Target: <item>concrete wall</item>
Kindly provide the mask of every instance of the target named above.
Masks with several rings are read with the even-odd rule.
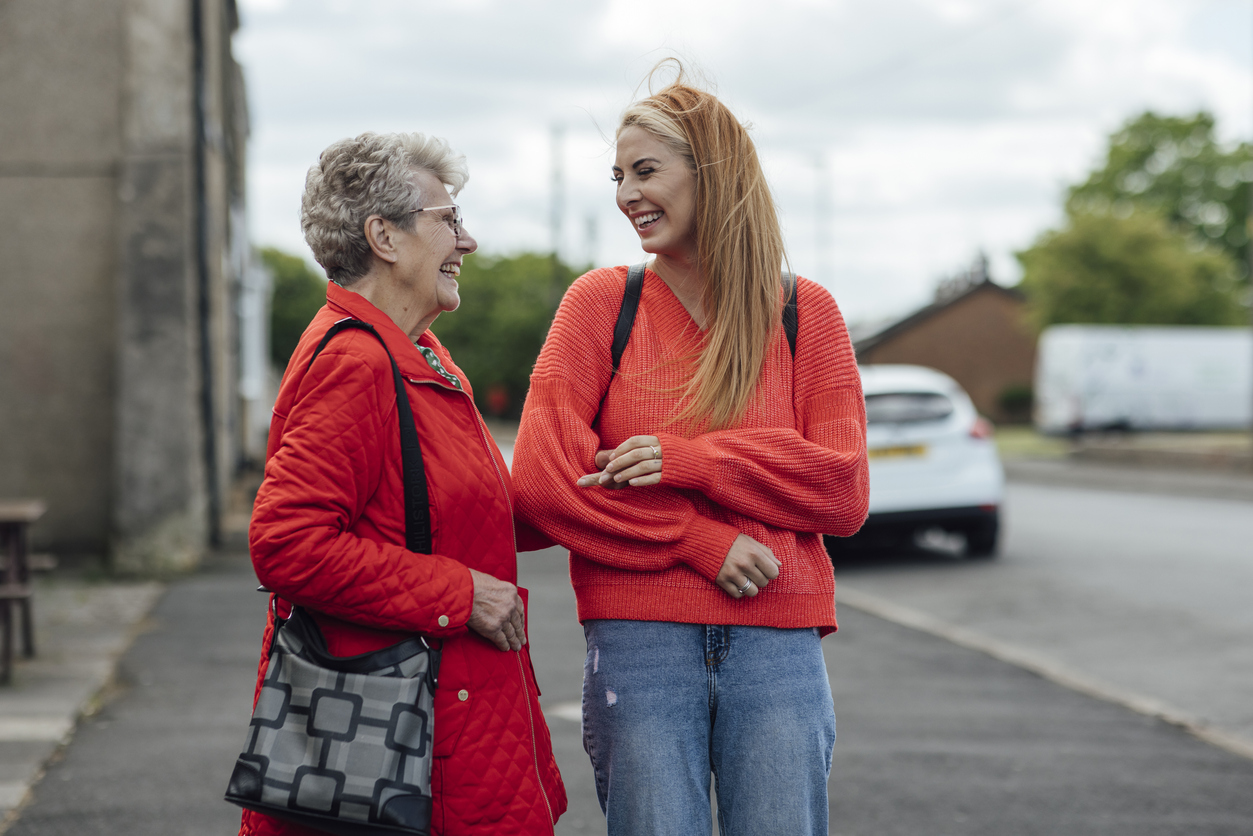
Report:
[[[116,213],[117,167],[121,144],[119,107],[123,70],[123,16],[119,3],[94,0],[50,3],[40,0],[11,0],[0,5],[0,161],[0,461],[0,496],[42,496],[50,501],[50,512],[36,532],[38,542],[72,550],[100,550],[109,536],[115,382],[112,346],[115,340]]]
[[[239,377],[232,300],[239,280],[225,255],[232,246],[231,210],[242,206],[244,124],[241,77],[229,51],[235,11],[231,0],[12,0],[0,4],[0,187],[0,402],[0,496],[44,498],[50,511],[32,533],[36,546],[64,553],[107,554],[117,570],[145,572],[183,568],[197,563],[213,530],[215,501],[223,497],[241,453],[238,435],[231,432]],[[193,10],[199,4],[203,24],[206,137],[231,135],[234,140],[208,142],[198,155]],[[212,479],[206,453],[207,427],[214,429]],[[196,173],[203,158],[204,190]]]
[[[1024,320],[1023,303],[1005,292],[986,286],[975,290],[912,326],[858,353],[858,363],[908,363],[936,368],[957,380],[968,393],[979,412],[997,421],[1008,419],[1000,405],[1000,396],[1010,385],[1030,386],[1033,379],[1036,337]]]

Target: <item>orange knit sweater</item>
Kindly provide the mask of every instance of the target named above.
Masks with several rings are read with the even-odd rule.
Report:
[[[577,280],[565,295],[535,367],[515,448],[513,472],[519,516],[570,549],[570,569],[580,620],[601,618],[783,627],[819,627],[823,635],[836,629],[833,573],[820,534],[851,535],[864,522],[868,500],[864,405],[855,360],[841,315],[827,290],[803,278],[798,283],[798,335],[794,359],[780,326],[771,343],[753,404],[738,427],[714,432],[672,421],[688,402],[681,395],[704,335],[665,283],[648,270],[631,337],[611,387],[610,349],[628,268],[596,269]],[[660,438],[663,462],[661,485],[615,490],[576,487],[576,479],[595,470],[595,451],[613,448],[635,434]],[[754,597],[735,600],[714,583],[731,544],[741,532],[767,545],[782,562],[780,576]]]

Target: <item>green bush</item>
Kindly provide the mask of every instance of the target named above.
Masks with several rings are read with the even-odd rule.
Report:
[[[301,258],[272,247],[264,247],[259,252],[262,262],[271,272],[273,279],[270,324],[270,358],[279,370],[285,369],[299,339],[315,314],[325,304],[327,281]]]
[[[465,259],[459,279],[461,304],[456,312],[441,314],[432,328],[470,380],[478,406],[487,416],[520,417],[533,366],[562,295],[577,275],[574,269],[544,254],[526,253],[510,257],[471,255]],[[271,271],[275,282],[271,310],[271,358],[278,368],[284,369],[306,326],[326,300],[326,282],[305,260],[272,247],[260,250],[262,261]]]
[[[1034,397],[1032,385],[1019,383],[1006,386],[999,395],[998,404],[1008,420],[1012,422],[1025,421],[1030,419]]]
[[[1044,232],[1029,249],[1016,253],[1024,271],[1020,287],[1028,298],[1030,314],[1037,328],[1060,323],[1194,325],[1240,325],[1247,321],[1247,310],[1241,305],[1238,272],[1229,254],[1218,247],[1200,245],[1190,234],[1170,226],[1164,218],[1150,210],[1126,215],[1084,213],[1071,215],[1062,230]]]
[[[532,370],[561,296],[577,275],[574,269],[544,254],[526,253],[510,257],[471,255],[465,259],[459,279],[461,304],[456,312],[442,314],[432,328],[470,380],[479,409],[489,416],[520,417]]]

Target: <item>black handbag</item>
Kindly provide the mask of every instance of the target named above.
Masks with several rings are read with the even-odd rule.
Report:
[[[317,624],[304,609],[294,606],[288,620],[276,619],[265,679],[225,796],[227,800],[242,807],[342,836],[426,836],[430,833],[434,703],[440,652],[418,635],[377,651],[353,657],[331,657]],[[398,404],[404,478],[406,547],[413,552],[431,553],[429,499],[416,426],[399,368],[389,350]],[[314,359],[336,333],[349,328],[366,330],[383,340],[370,324],[345,318],[331,327],[313,353]]]

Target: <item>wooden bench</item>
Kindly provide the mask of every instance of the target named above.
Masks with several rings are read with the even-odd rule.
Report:
[[[51,572],[57,568],[59,564],[58,558],[54,554],[42,553],[30,553],[27,557],[27,567],[32,574]],[[8,564],[7,554],[0,553],[0,572],[2,572]]]
[[[23,655],[27,658],[33,657],[35,653],[30,581],[31,564],[27,546],[29,526],[42,517],[46,511],[46,506],[41,500],[0,500],[0,550],[4,557],[0,580],[0,684],[6,684],[11,680],[14,644],[14,609],[19,610],[23,635]]]

